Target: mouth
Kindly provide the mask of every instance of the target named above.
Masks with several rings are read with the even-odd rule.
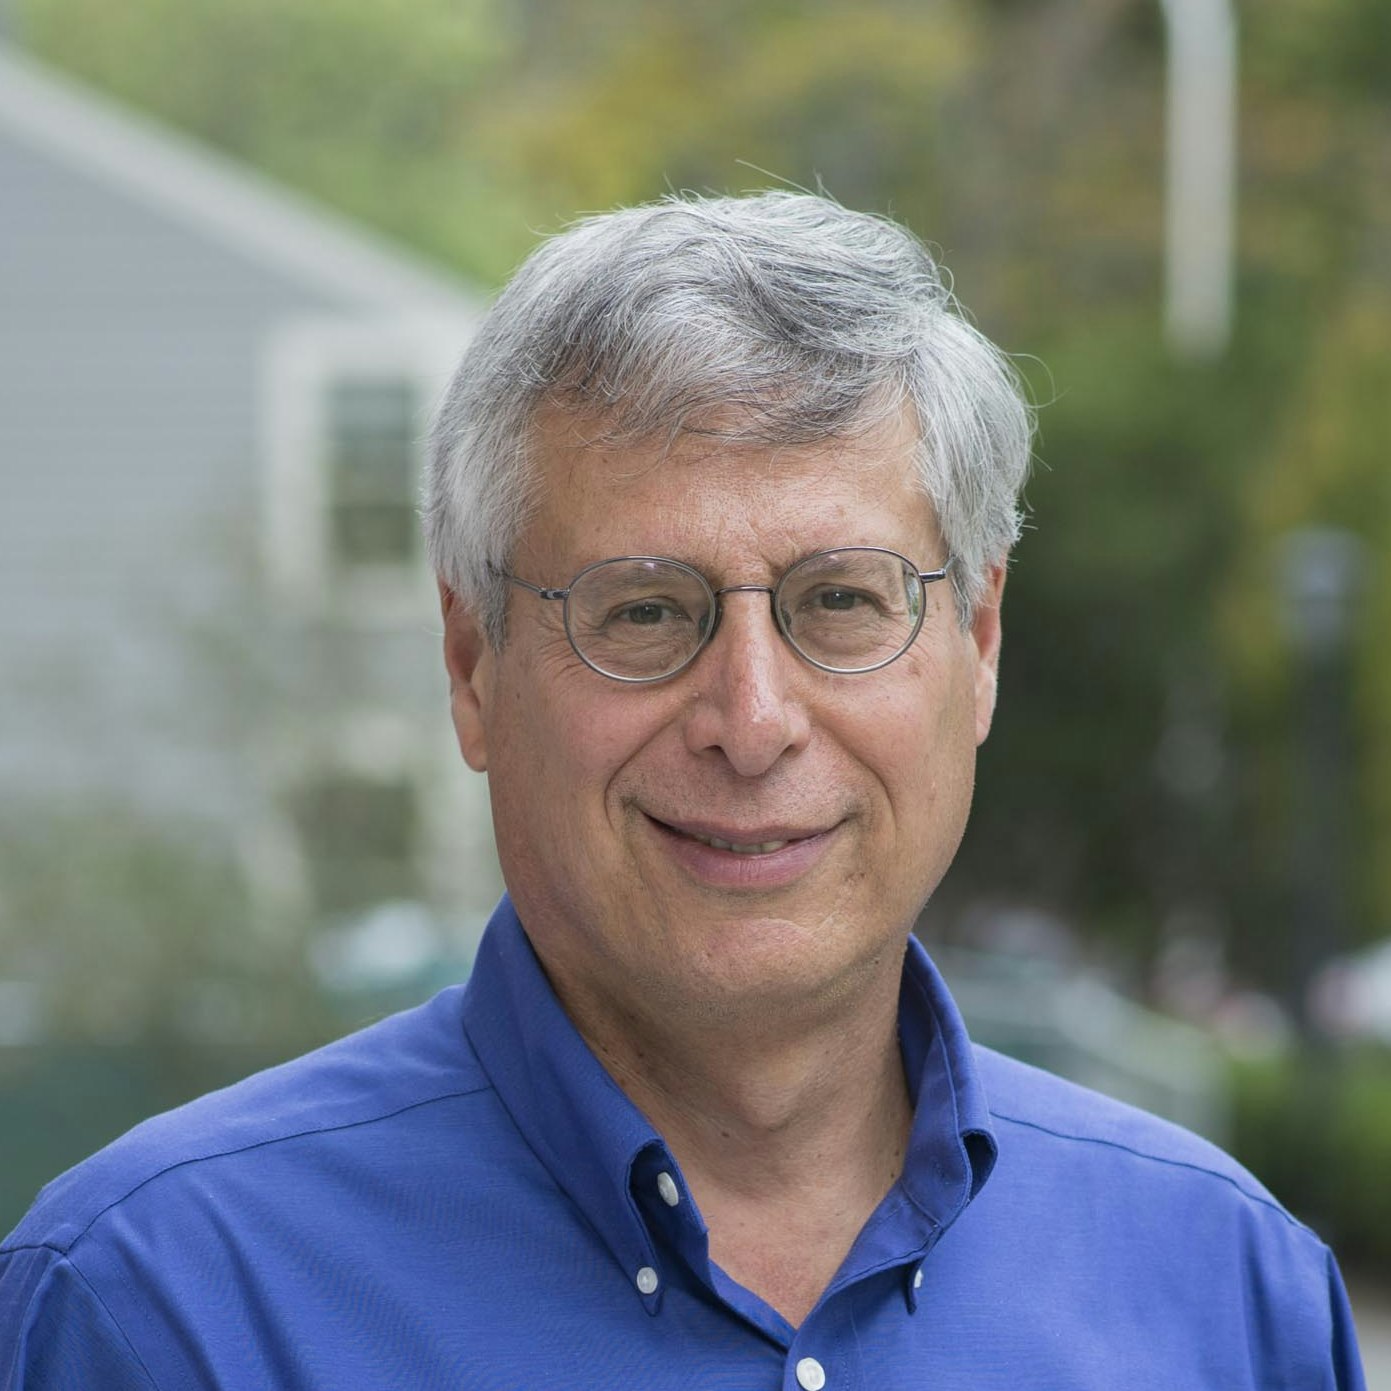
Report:
[[[690,839],[713,848],[732,852],[739,855],[769,854],[782,849],[792,843],[793,838],[779,839],[761,842],[741,843],[727,841],[713,835],[708,836],[697,833],[677,831]]]
[[[774,854],[796,844],[825,834],[828,828],[806,829],[791,829],[784,826],[774,826],[735,830],[731,828],[720,828],[724,834],[695,825],[674,823],[645,813],[650,821],[661,830],[680,839],[741,856],[754,856]]]
[[[808,881],[840,842],[841,820],[822,826],[770,821],[757,824],[704,821],[669,821],[644,812],[644,820],[654,834],[663,859],[688,881],[704,889],[724,893],[759,895],[787,891]]]

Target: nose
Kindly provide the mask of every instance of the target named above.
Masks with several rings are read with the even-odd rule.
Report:
[[[691,681],[696,693],[686,714],[685,739],[692,752],[720,751],[739,775],[753,778],[770,770],[782,756],[805,747],[810,735],[810,717],[797,692],[805,666],[785,641],[773,620],[766,589],[722,591],[722,611],[717,632],[691,669]]]

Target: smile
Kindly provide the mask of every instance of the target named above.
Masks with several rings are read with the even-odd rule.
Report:
[[[693,821],[669,821],[646,812],[647,820],[676,842],[747,858],[776,855],[780,852],[794,852],[799,848],[825,839],[836,827],[838,823],[817,827],[771,822],[758,826],[738,827]]]
[[[841,822],[822,828],[772,823],[744,826],[701,824],[674,824],[649,815],[645,817],[663,857],[686,878],[706,888],[722,892],[761,893],[785,890],[806,880],[841,841]]]
[[[753,843],[736,843],[724,840],[714,836],[707,836],[692,832],[682,832],[689,838],[716,849],[731,851],[736,854],[743,855],[769,854],[781,849],[793,842],[788,839],[784,839]]]

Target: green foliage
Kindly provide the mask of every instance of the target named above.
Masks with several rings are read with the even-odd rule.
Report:
[[[1268,706],[1271,692],[1281,690],[1288,643],[1273,594],[1278,545],[1292,529],[1309,525],[1339,528],[1364,541],[1368,563],[1358,612],[1351,693],[1360,759],[1352,864],[1364,936],[1391,917],[1391,865],[1373,851],[1391,836],[1391,720],[1391,654],[1383,640],[1391,614],[1391,576],[1382,560],[1391,550],[1391,472],[1386,463],[1386,440],[1391,439],[1391,296],[1381,289],[1358,289],[1324,311],[1318,323],[1308,325],[1310,351],[1300,380],[1272,418],[1274,426],[1257,482],[1242,498],[1246,545],[1225,602],[1224,627],[1230,637],[1231,670],[1242,700],[1256,713]],[[1261,753],[1267,782],[1277,781],[1280,746],[1271,739]]]
[[[677,0],[615,1],[598,12],[543,0],[516,14],[493,0],[401,0],[389,5],[367,0],[139,0],[114,8],[94,0],[21,0],[21,26],[30,46],[126,99],[486,281],[500,280],[559,209],[586,209],[659,196],[670,187],[721,187],[761,180],[743,162],[800,184],[825,181],[848,201],[892,202],[909,218],[926,214],[940,92],[961,64],[967,40],[951,6],[939,6],[931,24],[909,22],[905,5],[876,0],[850,16],[836,5],[684,5]]]
[[[852,21],[838,6],[724,5],[691,6],[675,0],[650,0],[642,5],[612,7],[625,21],[590,62],[557,67],[533,46],[521,68],[519,81],[485,124],[485,149],[506,152],[530,186],[554,206],[598,208],[655,197],[670,188],[718,189],[766,180],[753,169],[771,170],[773,178],[813,186],[823,182],[847,202],[893,204],[919,214],[931,184],[937,111],[965,57],[966,35],[951,11],[939,8],[934,25],[904,23],[902,7],[880,0],[858,7]]]
[[[1251,33],[1255,72],[1261,80],[1273,82],[1288,91],[1307,91],[1312,88],[1331,94],[1340,102],[1361,97],[1384,100],[1391,96],[1391,47],[1386,38],[1391,29],[1391,14],[1384,0],[1264,0],[1261,4],[1248,6],[1242,22]]]
[[[114,6],[95,0],[24,0],[20,10],[21,29],[31,46],[130,102],[442,259],[490,276],[505,272],[526,229],[505,187],[488,181],[470,150],[468,130],[485,95],[486,75],[507,52],[507,31],[490,0],[291,0],[145,0]]]
[[[1336,1248],[1344,1265],[1369,1271],[1391,1271],[1391,1089],[1391,1051],[1371,1048],[1349,1052],[1296,1053],[1279,1059],[1233,1065],[1233,1150],[1295,1215],[1310,1224]]]
[[[157,1040],[179,1045],[192,1041],[278,1040],[303,1043],[327,1037],[328,1020],[305,962],[303,925],[268,920],[249,898],[242,869],[220,849],[218,839],[116,805],[26,810],[6,815],[0,836],[0,974],[37,987],[45,1035],[68,1042],[110,1044]],[[177,1073],[183,1051],[177,1046],[167,1051],[167,1066]]]

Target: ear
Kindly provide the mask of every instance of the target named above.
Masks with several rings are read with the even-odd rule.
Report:
[[[970,634],[975,650],[975,695],[977,744],[983,743],[990,730],[996,703],[998,671],[1001,637],[1000,608],[1006,574],[1005,564],[1001,563],[990,567],[985,592],[977,605],[971,621]]]
[[[442,578],[438,583],[444,627],[444,659],[450,682],[451,715],[461,753],[471,770],[482,773],[487,767],[487,720],[494,654],[475,612],[466,606]]]

